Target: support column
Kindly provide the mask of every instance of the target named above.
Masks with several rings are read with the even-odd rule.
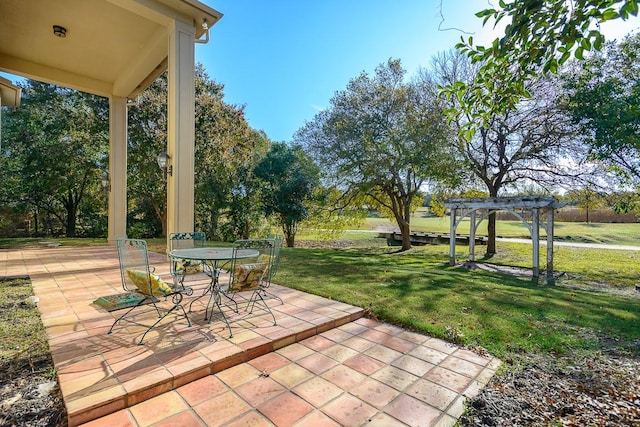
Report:
[[[455,227],[457,209],[452,207],[450,214],[450,246],[449,265],[455,265],[456,261],[455,256],[455,246],[456,240],[455,236],[456,226]]]
[[[547,264],[546,275],[547,279],[553,279],[553,254],[554,250],[553,246],[554,232],[554,208],[548,208],[547,211],[547,225],[546,229],[547,237]]]
[[[536,278],[539,276],[539,225],[539,209],[535,208],[537,209],[532,209],[532,225],[531,234],[533,250],[533,277]]]
[[[168,83],[168,135],[167,152],[170,157],[170,164],[173,168],[173,174],[167,176],[167,233],[194,231],[194,163],[195,141],[195,84],[194,67],[195,55],[194,50],[195,28],[190,24],[174,21],[169,28]]]
[[[470,224],[469,247],[469,260],[473,262],[475,259],[475,246],[476,224],[476,210],[472,209],[470,213]]]
[[[118,238],[126,237],[127,217],[127,113],[126,98],[111,96],[109,102],[110,149],[109,152],[109,169],[110,189],[108,195],[108,242],[113,245]]]

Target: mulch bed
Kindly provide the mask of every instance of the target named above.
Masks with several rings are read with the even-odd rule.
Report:
[[[467,411],[460,421],[460,425],[482,427],[505,426],[561,426],[565,427],[600,426],[640,426],[640,357],[637,351],[632,354],[618,354],[614,351],[600,354],[596,357],[544,356],[528,356],[495,377],[478,395],[469,401]]]

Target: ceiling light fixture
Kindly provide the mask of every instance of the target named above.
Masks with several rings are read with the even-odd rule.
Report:
[[[53,31],[54,35],[59,36],[57,37],[65,38],[66,36],[67,31],[65,27],[58,25],[53,25]]]

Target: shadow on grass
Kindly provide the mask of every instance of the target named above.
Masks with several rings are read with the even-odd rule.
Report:
[[[639,341],[640,300],[546,285],[546,281],[535,282],[528,278],[454,267],[445,265],[448,254],[423,251],[409,251],[399,254],[383,248],[343,250],[325,249],[283,251],[283,258],[276,282],[299,289],[369,309],[382,320],[450,340],[452,331],[456,331],[456,338],[467,344],[484,347],[497,356],[514,351],[541,351],[555,353],[569,352],[573,349],[595,349],[602,337],[608,337],[621,343]]]

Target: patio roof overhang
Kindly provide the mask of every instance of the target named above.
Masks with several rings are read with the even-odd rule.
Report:
[[[215,24],[223,14],[195,0],[59,0],[53,1],[31,0],[1,0],[0,5],[0,71],[36,80],[76,89],[99,95],[132,98],[154,81],[157,76],[167,69],[169,26],[176,20],[194,25],[196,38],[202,37],[205,31],[201,24],[206,20],[209,27]],[[55,36],[53,29],[54,24],[66,28],[66,37]]]
[[[196,0],[0,0],[0,71],[23,77],[108,97],[110,108],[110,140],[108,174],[110,179],[108,237],[110,243],[126,235],[127,201],[127,100],[133,98],[147,87],[164,71],[168,71],[167,152],[172,160],[173,174],[167,177],[167,233],[193,231],[194,216],[195,86],[194,79],[195,43],[208,41],[208,29],[223,17],[220,12]]]

